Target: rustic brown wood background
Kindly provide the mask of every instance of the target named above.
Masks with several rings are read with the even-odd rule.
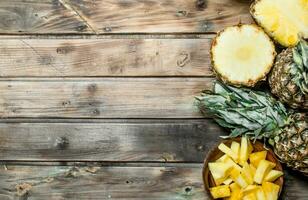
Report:
[[[105,199],[198,200],[209,199],[203,189],[201,171],[203,159],[207,153],[219,140],[218,136],[227,134],[209,118],[202,117],[194,105],[194,97],[204,89],[210,89],[214,77],[210,69],[209,50],[211,40],[216,32],[224,27],[240,23],[252,23],[249,13],[250,0],[0,0],[0,7],[0,177],[0,200],[24,200]],[[297,200],[308,200],[308,181],[294,172],[286,170],[286,181],[282,199]]]

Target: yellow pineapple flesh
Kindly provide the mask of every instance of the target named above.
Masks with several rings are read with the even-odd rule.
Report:
[[[308,38],[308,0],[256,0],[252,5],[250,10],[252,15],[259,25],[263,27],[268,34],[273,37],[273,39],[283,46],[287,47],[296,45],[299,41],[299,37]]]
[[[210,191],[214,199],[226,197],[230,196],[230,189],[228,185],[224,185],[222,186],[218,186],[210,188]]]
[[[274,45],[268,35],[259,27],[255,25],[239,25],[237,26],[228,27],[218,33],[214,39],[211,48],[211,57],[214,71],[221,80],[227,83],[240,86],[242,85],[247,86],[253,86],[262,79],[263,81],[273,65],[276,53]]]

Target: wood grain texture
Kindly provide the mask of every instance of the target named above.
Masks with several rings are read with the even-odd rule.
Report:
[[[10,79],[0,81],[0,94],[3,96],[0,99],[0,118],[29,117],[34,117],[45,118],[49,117],[64,118],[203,118],[195,104],[194,96],[198,95],[202,90],[212,88],[213,78],[112,78],[90,79],[39,79],[25,79],[10,81]]]
[[[210,48],[211,38],[205,39],[6,39],[0,40],[0,77],[27,77],[52,76],[56,77],[97,76],[211,76],[209,49]]]
[[[199,200],[204,200],[209,199],[203,189],[201,164],[173,164],[173,166],[149,167],[119,167],[107,166],[103,167],[94,165],[85,167],[73,166],[26,166],[2,165],[0,169],[0,196],[2,200],[21,199],[32,199],[30,200],[47,199],[55,200],[84,199],[88,200],[95,199],[144,199],[159,200],[163,199],[174,200],[186,200],[190,199]],[[285,178],[286,182],[281,199],[298,200],[306,200],[308,196],[307,192],[305,191],[308,186],[308,182],[298,175],[286,172]]]
[[[0,33],[5,34],[16,34],[39,33],[92,33],[93,31],[88,27],[87,23],[80,18],[74,11],[68,9],[62,4],[57,0],[0,0]]]
[[[98,33],[176,33],[199,32],[215,32],[227,26],[238,24],[240,22],[252,22],[249,12],[250,1],[232,0],[145,0],[102,0],[98,1],[86,0],[66,0],[67,3],[78,11]]]
[[[219,136],[224,134],[224,131],[217,126],[212,120],[167,120],[153,120],[149,121],[141,120],[127,121],[129,122],[116,122],[86,123],[81,122],[71,123],[0,123],[0,150],[1,160],[38,161],[110,161],[114,162],[125,161],[182,162],[202,162],[205,156],[214,145],[220,141]]]
[[[37,167],[33,166],[29,167],[25,166],[7,166],[7,171],[1,165],[0,174],[1,181],[0,186],[0,196],[2,200],[20,198],[37,200],[42,199],[58,200],[83,199],[89,200],[94,199],[149,199],[154,200],[159,199],[178,200],[191,199],[202,200],[207,199],[206,195],[203,191],[201,175],[201,170],[197,167],[148,167],[64,167],[66,166],[50,167],[45,166]]]
[[[221,29],[226,26],[237,24],[241,21],[243,23],[252,21],[248,11],[250,2],[238,0],[133,0],[36,0],[0,0],[0,33],[13,34],[65,34],[70,33],[79,34],[88,33],[92,34],[127,33],[165,33],[214,32]]]

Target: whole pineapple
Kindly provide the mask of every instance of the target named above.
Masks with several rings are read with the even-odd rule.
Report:
[[[229,137],[236,137],[242,135],[246,135],[255,139],[267,139],[268,141],[273,147],[275,154],[280,158],[281,162],[285,163],[290,167],[303,173],[308,176],[308,122],[306,113],[295,113],[290,110],[286,110],[282,103],[276,100],[268,93],[258,91],[254,91],[246,88],[236,88],[219,82],[215,82],[213,91],[205,91],[201,96],[196,97],[199,107],[203,113],[209,113],[214,115],[214,118],[219,125],[231,129],[232,131]]]
[[[269,83],[271,88],[271,92],[277,96],[281,101],[286,103],[293,108],[297,108],[308,109],[308,46],[307,41],[301,40],[296,47],[292,48],[288,48],[278,55],[274,66],[269,76]]]

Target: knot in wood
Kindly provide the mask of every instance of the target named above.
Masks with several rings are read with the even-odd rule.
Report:
[[[197,0],[196,3],[196,7],[200,9],[202,9],[206,8],[206,1],[204,0]]]
[[[65,149],[67,148],[69,144],[69,140],[65,137],[58,137],[57,139],[56,137],[55,146],[59,149]]]
[[[104,30],[106,32],[111,32],[112,30],[112,28],[110,27],[105,27]]]
[[[29,194],[27,193],[31,190],[32,186],[31,184],[27,183],[23,183],[19,184],[15,186],[17,195],[19,196],[23,196]]]
[[[179,59],[177,61],[177,66],[180,67],[184,67],[190,60],[190,54],[186,52],[182,52],[179,56]]]
[[[176,12],[178,13],[176,14],[178,17],[187,16],[187,11],[181,10]]]

